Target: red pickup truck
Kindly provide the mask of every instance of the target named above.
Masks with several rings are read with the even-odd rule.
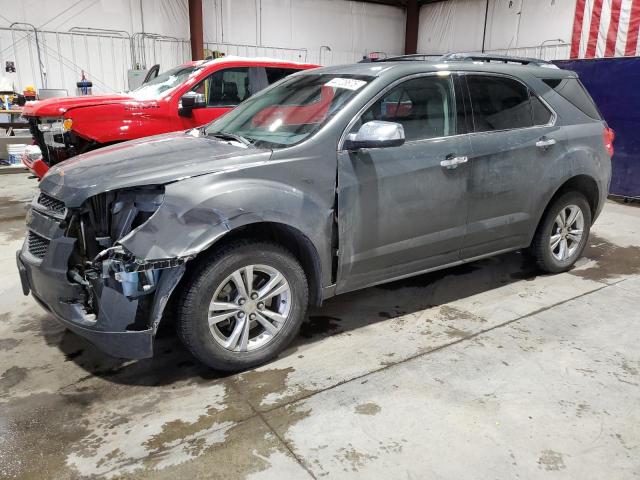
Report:
[[[190,62],[167,71],[127,94],[56,98],[26,103],[22,114],[28,120],[31,133],[40,151],[32,149],[23,158],[23,163],[40,178],[48,171],[49,167],[76,155],[108,145],[142,137],[201,126],[219,117],[258,91],[296,71],[315,68],[319,65],[256,58],[226,57],[220,59]]]

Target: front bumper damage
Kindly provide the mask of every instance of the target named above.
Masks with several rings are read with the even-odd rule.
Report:
[[[69,267],[78,239],[65,235],[65,221],[60,218],[65,215],[49,215],[32,207],[27,217],[28,234],[21,250],[17,251],[17,262],[24,294],[31,293],[38,303],[69,329],[88,340],[102,351],[115,357],[131,359],[147,358],[153,356],[153,339],[170,295],[184,274],[186,258],[146,262],[134,258],[121,248],[113,247],[101,253],[102,258],[96,258],[95,267],[87,270],[81,275]]]

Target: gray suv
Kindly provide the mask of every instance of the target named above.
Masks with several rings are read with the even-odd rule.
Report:
[[[335,295],[518,249],[528,249],[544,272],[561,272],[570,268],[583,252],[591,226],[602,208],[609,188],[613,136],[575,74],[535,60],[455,54],[433,59],[399,58],[395,60],[309,70],[292,75],[245,101],[236,109],[203,128],[131,141],[77,157],[53,168],[43,180],[27,217],[28,235],[17,259],[23,288],[63,324],[114,357],[139,358],[153,356],[153,339],[169,302],[175,304],[177,331],[189,350],[204,363],[218,370],[241,370],[263,363],[281,352],[296,335],[309,304],[317,305]]]

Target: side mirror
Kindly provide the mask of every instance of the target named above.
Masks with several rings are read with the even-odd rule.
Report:
[[[394,147],[402,145],[405,141],[405,136],[403,126],[399,123],[375,120],[367,122],[361,126],[357,133],[352,133],[348,135],[344,143],[343,148],[347,150],[355,150],[365,148],[377,148]]]
[[[203,94],[199,94],[194,92],[188,92],[181,97],[178,114],[182,116],[187,117],[191,116],[192,110],[198,108],[202,108],[206,106],[205,98]]]

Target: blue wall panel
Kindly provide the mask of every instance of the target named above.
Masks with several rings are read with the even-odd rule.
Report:
[[[595,101],[608,124],[615,131],[616,137],[614,142],[613,175],[610,194],[628,197],[640,197],[640,56],[629,58],[617,58],[559,61],[554,62],[561,68],[575,71]]]

